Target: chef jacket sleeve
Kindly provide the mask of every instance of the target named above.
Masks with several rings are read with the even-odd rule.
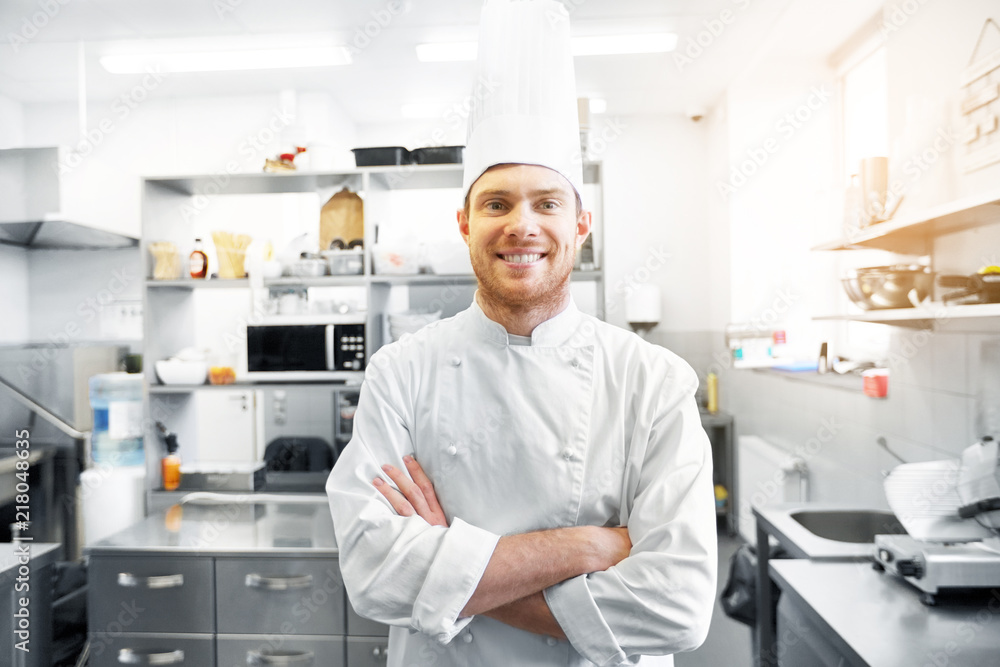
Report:
[[[616,665],[637,660],[639,655],[662,655],[696,649],[707,636],[716,590],[717,549],[711,449],[692,395],[698,379],[686,363],[670,382],[676,390],[665,389],[649,424],[648,437],[633,438],[630,460],[641,466],[631,483],[626,472],[626,509],[622,516],[634,545],[629,556],[608,570],[572,578],[544,591],[547,603],[575,650],[598,666]]]
[[[413,423],[408,416],[410,402],[405,399],[406,386],[390,377],[391,367],[386,363],[367,375],[359,396],[352,440],[339,457],[326,486],[333,519],[341,569],[349,599],[360,615],[383,623],[408,627],[447,643],[472,620],[458,617],[476,588],[500,537],[455,518],[449,528],[432,526],[418,516],[400,517],[374,488],[371,481],[382,474],[381,465],[388,463],[403,469],[402,457],[414,450],[407,425]]]

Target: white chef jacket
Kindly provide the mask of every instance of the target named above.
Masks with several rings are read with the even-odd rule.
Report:
[[[360,615],[391,625],[388,664],[450,666],[673,665],[669,654],[697,647],[707,634],[716,588],[716,528],[710,447],[695,404],[696,374],[681,358],[628,332],[581,313],[574,304],[533,330],[530,346],[511,345],[504,327],[489,319],[475,302],[470,308],[380,349],[370,360],[354,418],[354,436],[339,458],[326,484],[348,597]],[[606,571],[574,577],[544,591],[545,599],[569,641],[532,634],[483,616],[458,618],[476,588],[500,536],[574,525],[627,526],[633,546],[630,556]],[[371,484],[385,462],[403,469],[402,456],[412,452],[432,480],[450,527],[431,526],[419,517],[399,517]]]

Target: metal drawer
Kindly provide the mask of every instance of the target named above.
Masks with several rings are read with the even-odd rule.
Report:
[[[301,637],[291,637],[279,635],[258,636],[250,635],[220,635],[217,639],[217,667],[345,667],[344,639],[339,637],[335,638],[317,636]]]
[[[345,591],[336,559],[278,557],[274,558],[216,558],[217,632],[222,633],[279,633],[283,635],[345,635]]]
[[[214,616],[215,606],[213,562],[211,558],[183,557],[107,556],[91,556],[88,572],[88,629],[93,633],[107,633],[113,635],[123,632],[190,633],[210,633],[214,631]]]
[[[383,667],[387,664],[388,656],[388,639],[347,637],[347,667]]]
[[[114,635],[90,633],[89,637],[91,645],[88,667],[121,667],[125,665],[170,665],[180,667],[215,667],[215,642],[212,635],[185,634],[126,633]]]
[[[348,597],[347,599],[347,635],[354,636],[381,637],[388,637],[389,626],[360,616],[354,609]]]

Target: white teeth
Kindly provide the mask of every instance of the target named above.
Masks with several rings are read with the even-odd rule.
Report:
[[[523,254],[519,255],[501,255],[505,260],[512,263],[532,263],[539,260],[542,255],[540,254]]]

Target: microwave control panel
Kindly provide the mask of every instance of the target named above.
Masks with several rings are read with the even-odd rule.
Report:
[[[334,370],[363,370],[365,366],[365,324],[340,324],[335,327],[334,354]]]

